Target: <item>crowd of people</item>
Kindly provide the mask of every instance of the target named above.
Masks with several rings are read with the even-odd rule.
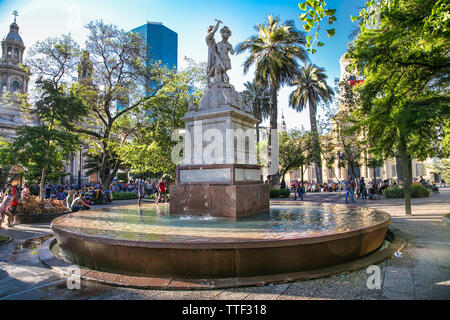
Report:
[[[387,179],[379,181],[374,180],[369,183],[365,181],[364,177],[358,178],[354,178],[348,175],[347,179],[339,182],[330,182],[321,184],[317,184],[309,182],[304,182],[302,183],[296,179],[290,186],[293,193],[294,191],[294,200],[297,200],[297,195],[302,200],[305,193],[310,192],[338,192],[345,191],[345,202],[347,203],[351,202],[354,203],[355,199],[365,199],[374,200],[381,199],[384,190],[399,183],[392,179]],[[426,182],[421,175],[419,182],[426,187],[435,192],[438,192],[438,187],[433,183]],[[440,183],[445,184],[445,181]]]
[[[133,180],[128,183],[117,182],[112,184],[111,190],[115,192],[130,192],[137,193],[139,198],[139,206],[141,203],[141,199],[145,197],[145,195],[151,196],[151,195],[155,194],[155,200],[157,204],[161,201],[168,201],[167,190],[167,184],[164,178],[163,178],[159,180],[151,180],[147,181],[139,179],[137,180]]]
[[[62,201],[67,208],[74,212],[91,209],[93,205],[110,204],[113,200],[113,192],[129,192],[138,194],[138,205],[140,206],[144,197],[154,195],[156,204],[163,201],[168,202],[168,192],[167,185],[164,179],[150,181],[138,180],[134,180],[128,183],[117,182],[112,184],[111,187],[105,190],[100,184],[86,184],[78,186],[77,184],[48,184],[44,186],[44,198]],[[29,196],[39,196],[40,188],[37,184],[32,185],[24,184],[23,187],[8,184],[2,189],[0,189],[0,212],[1,216],[0,225],[1,229],[5,219],[8,216],[8,227],[12,228],[17,222],[17,207],[20,201]]]

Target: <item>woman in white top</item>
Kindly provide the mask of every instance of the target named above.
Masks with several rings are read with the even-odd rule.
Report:
[[[24,188],[21,193],[21,199],[23,199],[29,196],[30,195],[30,191],[27,184],[26,185],[25,183]]]
[[[5,213],[8,217],[8,227],[10,228],[14,227],[11,224],[12,218],[13,220],[11,213],[9,212],[9,208],[11,204],[12,200],[11,189],[8,189],[5,196],[4,197],[1,204],[0,205],[0,210],[1,216],[0,225],[0,229],[2,229],[2,226],[1,226],[4,221]]]

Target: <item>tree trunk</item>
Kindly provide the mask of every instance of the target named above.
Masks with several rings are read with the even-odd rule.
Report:
[[[45,154],[44,161],[41,174],[40,189],[40,195],[42,206],[44,206],[44,186],[46,174],[46,165],[48,161],[50,145],[51,144],[51,140],[49,137],[49,139],[47,142],[47,149]],[[51,121],[50,128],[48,131],[48,133],[52,131],[53,127],[53,118]]]
[[[355,179],[359,178],[356,174],[355,170],[354,169],[354,165],[352,161],[348,161],[348,165],[351,172],[352,172],[353,176]]]
[[[260,136],[259,131],[260,125],[258,122],[256,125],[256,145],[258,145],[260,140]]]
[[[45,156],[45,162],[42,168],[41,174],[40,187],[40,197],[43,202],[44,199],[44,186],[46,174],[46,165],[48,158],[48,151],[47,149]]]
[[[277,119],[278,115],[277,110],[277,92],[278,88],[275,79],[271,78],[270,81],[270,128],[268,152],[270,161],[272,165],[272,146],[278,146],[278,133],[274,137],[276,141],[272,141],[272,132],[277,132]],[[277,171],[275,174],[271,175],[271,179],[270,183],[272,188],[278,188],[280,181],[280,176],[277,167]]]
[[[364,161],[365,171],[364,169],[365,178],[368,179],[368,158],[367,149],[364,153]]]
[[[400,138],[400,156],[402,165],[403,181],[404,194],[405,204],[405,209],[406,215],[412,215],[411,202],[411,183],[412,177],[410,176],[410,172],[409,168],[411,164],[410,161],[410,156],[408,155],[405,137],[402,135]]]
[[[304,173],[303,164],[301,167],[301,182],[303,186],[304,183]]]
[[[323,183],[322,172],[322,167],[321,156],[320,145],[317,127],[316,114],[317,110],[315,105],[311,103],[311,99],[309,99],[310,101],[309,106],[310,120],[311,132],[313,135],[313,143],[314,147],[313,154],[313,158],[315,163],[316,179],[318,184],[322,184]]]
[[[102,188],[105,190],[109,189],[110,186],[119,169],[119,163],[118,161],[112,169],[109,165],[108,167],[104,169],[101,179]]]
[[[373,170],[373,180],[375,183],[376,185],[377,181],[376,172],[376,167],[374,167]]]

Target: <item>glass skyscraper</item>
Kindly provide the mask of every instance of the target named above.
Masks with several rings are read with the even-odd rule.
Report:
[[[161,23],[155,22],[147,22],[147,23],[139,27],[132,29],[131,32],[139,33],[144,38],[147,45],[147,63],[154,61],[161,61],[162,65],[172,69],[177,67],[178,45],[178,34],[165,26]]]
[[[162,66],[166,66],[170,69],[177,69],[178,45],[178,34],[165,26],[161,23],[157,22],[147,22],[147,23],[139,27],[132,29],[131,32],[139,34],[143,37],[147,48],[147,65],[156,61],[161,61]],[[124,97],[123,101],[117,101],[116,107],[117,111],[123,110],[127,103],[126,97]],[[150,88],[152,85],[150,82]]]

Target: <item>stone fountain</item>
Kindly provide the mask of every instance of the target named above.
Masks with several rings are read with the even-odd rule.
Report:
[[[318,270],[316,274],[328,274],[322,270],[364,257],[377,251],[383,243],[391,218],[386,212],[353,206],[275,201],[269,206],[269,186],[262,183],[260,169],[256,160],[255,131],[253,127],[257,120],[252,115],[249,107],[230,83],[226,73],[231,67],[228,55],[235,53],[228,41],[231,32],[226,26],[221,29],[222,41],[216,44],[213,36],[221,22],[217,21],[217,25],[209,27],[206,39],[208,46],[208,87],[197,108],[190,100],[188,111],[183,119],[185,123],[184,159],[176,169],[176,185],[170,186],[170,206],[149,204],[139,208],[135,205],[72,213],[53,220],[51,227],[56,237],[48,247],[58,244],[63,258],[69,263],[84,267],[82,278],[116,284],[160,288],[212,288],[288,281],[310,275],[304,271]],[[56,258],[47,250],[42,261],[52,261]],[[63,264],[59,260],[52,265],[57,266]]]

